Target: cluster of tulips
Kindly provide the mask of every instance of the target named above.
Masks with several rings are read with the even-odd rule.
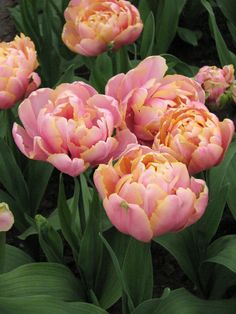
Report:
[[[0,43],[0,109],[7,109],[23,98],[27,97],[19,106],[19,115],[22,125],[14,123],[12,134],[16,144],[22,153],[30,159],[47,161],[62,172],[74,177],[79,175],[91,167],[98,166],[94,173],[94,183],[103,201],[104,208],[112,224],[120,231],[141,241],[148,242],[154,237],[170,232],[176,232],[196,222],[204,214],[208,201],[208,190],[204,180],[194,178],[193,175],[219,164],[222,160],[234,134],[234,124],[229,118],[221,122],[205,105],[205,89],[209,99],[218,101],[219,97],[234,80],[233,68],[229,66],[218,71],[214,68],[204,68],[192,79],[178,74],[166,75],[167,67],[165,59],[160,56],[152,56],[145,59],[129,72],[116,75],[107,82],[104,94],[100,94],[91,86],[83,82],[65,83],[58,86],[54,89],[48,88],[37,89],[40,83],[40,78],[34,71],[38,65],[34,45],[29,38],[22,35],[9,43]],[[106,50],[110,44],[113,50],[134,41],[142,30],[142,24],[137,10],[126,1],[86,1],[87,5],[81,8],[81,1],[73,0],[65,13],[66,23],[62,37],[66,45],[73,51],[89,56],[94,56]],[[209,76],[218,82],[217,88],[213,88]],[[4,218],[0,211],[0,228]],[[13,222],[9,218],[9,228]]]

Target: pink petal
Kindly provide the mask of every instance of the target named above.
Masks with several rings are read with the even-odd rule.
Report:
[[[50,155],[47,160],[49,162],[55,167],[62,172],[74,177],[78,176],[80,174],[86,170],[88,168],[89,164],[85,163],[84,160],[78,158],[70,159],[68,155],[64,154],[52,154],[54,155]]]
[[[141,209],[138,205],[134,204],[129,204],[125,202],[125,200],[120,197],[116,194],[112,194],[109,198],[105,198],[103,204],[107,214],[111,222],[119,231],[123,233],[128,234],[140,241],[147,242],[151,241],[153,234],[150,225],[149,221],[146,214],[143,209]]]

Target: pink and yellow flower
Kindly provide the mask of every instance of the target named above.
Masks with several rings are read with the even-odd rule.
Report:
[[[115,50],[119,49],[121,46],[132,43],[138,38],[142,30],[143,26],[138,10],[129,1],[121,0],[109,0],[105,1],[93,0],[71,0],[65,12],[65,17],[66,23],[63,30],[62,39],[67,47],[74,52],[87,56],[95,56],[111,48]]]
[[[12,226],[14,223],[14,217],[12,213],[9,208],[8,204],[7,204],[3,202],[1,203],[0,204],[0,232],[5,232],[9,230]]]
[[[169,154],[155,152],[147,147],[142,147],[134,146],[128,150],[117,162],[113,167],[111,163],[108,165],[100,165],[94,173],[94,181],[97,189],[103,200],[103,204],[106,212],[112,224],[120,231],[144,242],[149,242],[153,237],[162,235],[168,232],[177,232],[196,222],[203,214],[207,205],[208,199],[208,190],[204,181],[189,176],[186,165],[178,161]]]
[[[39,76],[34,71],[38,66],[37,57],[34,44],[29,38],[21,34],[20,37],[16,36],[14,40],[10,42],[1,42],[0,45],[0,109],[6,109],[12,106],[19,100],[28,95],[39,86],[41,82]]]
[[[24,127],[22,127],[15,123],[13,129],[13,136],[16,143],[23,154],[32,159],[48,161],[61,171],[75,177],[86,170],[90,165],[92,166],[109,161],[111,157],[118,156],[126,147],[129,143],[137,141],[135,137],[128,129],[117,133],[115,137],[112,136],[114,129],[120,122],[121,118],[116,100],[111,97],[98,94],[94,88],[82,82],[76,82],[72,84],[62,84],[54,90],[47,88],[40,89],[32,93],[19,107],[19,116]]]
[[[175,157],[178,160],[186,164],[190,173],[194,174],[217,165],[221,162],[230,143],[234,132],[234,123],[229,119],[225,119],[224,121],[220,122],[216,116],[208,111],[200,108],[179,108],[181,109],[169,110],[162,118],[160,124],[160,130],[154,139],[153,149],[162,152],[168,153]]]
[[[207,102],[211,104],[212,103],[219,105],[221,97],[234,81],[234,69],[233,65],[227,65],[222,68],[219,68],[215,66],[205,66],[201,68],[195,77],[195,80],[202,86],[206,93]]]
[[[189,104],[204,107],[205,93],[198,83],[193,80],[182,75],[168,75],[163,77],[167,69],[165,59],[159,56],[153,56],[147,58],[143,61],[135,68],[131,70],[126,74],[121,73],[110,79],[106,87],[106,94],[113,97],[118,100],[123,118],[122,128],[128,127],[137,137],[140,143],[151,146],[155,136],[159,130],[160,120],[167,110],[171,108],[177,108],[181,106],[188,106]]]

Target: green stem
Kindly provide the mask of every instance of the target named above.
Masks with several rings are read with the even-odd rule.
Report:
[[[4,232],[0,232],[0,274],[4,272],[5,264],[5,256],[6,240],[6,233]]]

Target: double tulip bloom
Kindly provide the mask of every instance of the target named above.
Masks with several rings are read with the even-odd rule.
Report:
[[[230,143],[234,132],[234,125],[231,119],[225,119],[220,123],[217,116],[202,108],[178,108],[180,109],[170,110],[162,117],[160,124],[160,130],[156,136],[152,148],[160,152],[170,153],[173,156],[178,160],[186,164],[190,173],[194,174],[217,165],[221,162]]]
[[[74,52],[87,56],[95,56],[109,49],[118,50],[121,46],[133,43],[138,38],[142,30],[143,26],[138,10],[129,1],[119,0],[110,0],[106,1],[92,0],[71,0],[65,12],[65,17],[66,23],[63,30],[62,39],[67,47]]]
[[[168,75],[164,77],[167,67],[165,59],[159,56],[153,56],[147,58],[143,61],[135,68],[131,70],[126,74],[122,73],[115,76],[108,81],[106,88],[106,94],[115,98],[119,103],[120,111],[122,112],[123,122],[120,129],[128,127],[137,137],[139,143],[147,145],[151,147],[155,136],[160,128],[160,120],[170,108],[174,108],[185,107],[189,105],[199,107],[204,107],[205,93],[198,83],[193,80],[182,75]]]
[[[222,68],[219,68],[215,66],[205,66],[201,68],[195,77],[195,79],[202,87],[205,90],[206,94],[206,99],[209,105],[216,108],[220,105],[221,99],[224,94],[229,88],[233,82],[235,78],[234,77],[234,69],[233,65],[227,65]]]
[[[22,34],[20,36],[16,36],[14,40],[10,42],[1,42],[0,45],[0,109],[6,109],[11,107],[19,100],[28,95],[40,85],[40,79],[37,73],[34,72],[38,65],[36,53],[34,45],[30,38],[26,37]]]
[[[108,96],[98,94],[94,88],[82,82],[76,82],[72,84],[61,84],[55,90],[47,88],[40,89],[32,93],[19,107],[19,116],[22,122],[23,127],[15,123],[13,129],[13,135],[15,142],[23,154],[32,159],[48,161],[61,171],[72,176],[77,176],[86,170],[90,165],[94,166],[100,163],[108,162],[111,157],[116,157],[125,149],[128,144],[136,141],[135,136],[127,129],[116,133],[115,137],[112,136],[115,127],[121,123],[121,117],[116,100]]]
[[[168,154],[155,152],[147,147],[134,146],[130,148],[117,162],[114,166],[110,163],[109,165],[100,165],[94,175],[94,181],[97,189],[103,201],[103,205],[110,220],[115,227],[123,233],[128,234],[140,241],[149,242],[153,237],[162,235],[168,232],[177,232],[196,222],[203,214],[207,205],[208,199],[208,190],[204,181],[190,177],[187,168],[183,163],[179,162],[172,156]]]

